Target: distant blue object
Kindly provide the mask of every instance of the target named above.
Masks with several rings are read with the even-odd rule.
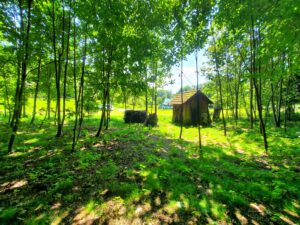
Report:
[[[173,108],[171,104],[170,106],[171,99],[166,98],[163,103],[158,107],[161,109],[172,109]]]
[[[171,109],[174,108],[170,105],[166,105],[162,104],[158,107],[161,109]]]
[[[113,105],[111,104],[106,104],[105,107],[105,109],[109,109],[111,112],[113,109]],[[102,109],[102,105],[99,105],[98,108],[101,109]]]

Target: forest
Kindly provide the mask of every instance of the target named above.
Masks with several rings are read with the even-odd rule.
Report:
[[[61,0],[0,0],[0,224],[108,224],[112,225],[147,224],[242,224],[300,224],[300,2],[294,0]],[[203,123],[203,106],[196,100],[196,125],[190,126],[183,124],[185,93],[190,90],[207,96],[209,103],[205,116],[212,123]],[[175,122],[172,101],[177,95],[181,102],[177,106],[180,122]],[[194,66],[192,74],[185,74],[184,69],[188,59]],[[172,90],[165,89],[171,85]]]

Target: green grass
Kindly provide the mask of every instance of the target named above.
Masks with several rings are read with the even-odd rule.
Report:
[[[149,129],[141,125],[128,125],[123,123],[123,112],[114,109],[112,113],[110,128],[98,138],[94,137],[99,123],[99,114],[95,114],[85,119],[82,135],[78,143],[76,152],[71,152],[72,117],[67,123],[61,138],[55,138],[55,127],[53,121],[45,121],[39,130],[43,118],[38,116],[35,125],[29,125],[30,118],[24,118],[16,142],[15,153],[6,154],[6,146],[10,128],[3,121],[0,125],[0,165],[1,169],[0,184],[0,224],[69,224],[73,223],[118,224],[195,224],[244,224],[248,223],[269,224],[297,224],[300,220],[300,148],[300,140],[295,133],[299,131],[299,122],[290,124],[286,134],[283,129],[276,129],[271,127],[267,129],[270,146],[268,156],[264,154],[263,141],[257,128],[249,130],[247,121],[241,119],[236,126],[235,121],[228,121],[228,136],[224,137],[221,122],[213,123],[211,127],[201,128],[203,154],[200,158],[197,143],[197,127],[183,128],[183,139],[178,141],[179,127],[171,123],[171,110],[159,110],[159,126]]]

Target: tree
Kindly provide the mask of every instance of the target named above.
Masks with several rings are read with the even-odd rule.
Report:
[[[15,101],[12,123],[11,122],[12,132],[8,146],[8,152],[12,152],[15,138],[19,126],[23,100],[23,95],[25,87],[25,83],[27,76],[27,68],[29,61],[30,55],[29,51],[31,23],[31,12],[32,0],[28,0],[27,4],[26,13],[26,25],[24,19],[24,10],[23,5],[21,0],[19,3],[20,23],[21,27],[20,28],[19,35],[20,39],[18,41],[20,44],[18,51],[19,57],[18,65],[20,69],[20,75],[18,72]]]

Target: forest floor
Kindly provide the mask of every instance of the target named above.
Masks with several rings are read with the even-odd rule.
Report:
[[[300,218],[300,152],[299,123],[291,123],[286,134],[283,129],[268,128],[269,154],[264,154],[263,141],[257,129],[248,130],[248,121],[228,122],[228,136],[224,137],[221,123],[215,123],[210,127],[201,129],[203,149],[200,158],[197,143],[197,128],[183,128],[183,140],[178,140],[179,127],[171,123],[171,110],[163,110],[159,111],[159,127],[149,129],[141,125],[128,125],[123,122],[123,112],[112,111],[112,118],[109,130],[103,132],[100,138],[94,137],[99,121],[98,117],[86,118],[80,141],[75,152],[71,153],[71,122],[67,124],[62,138],[55,138],[55,126],[46,121],[41,128],[41,121],[36,120],[36,125],[30,125],[24,121],[17,138],[15,153],[6,154],[6,148],[9,126],[1,122],[0,130],[0,224],[174,224],[299,224]]]

